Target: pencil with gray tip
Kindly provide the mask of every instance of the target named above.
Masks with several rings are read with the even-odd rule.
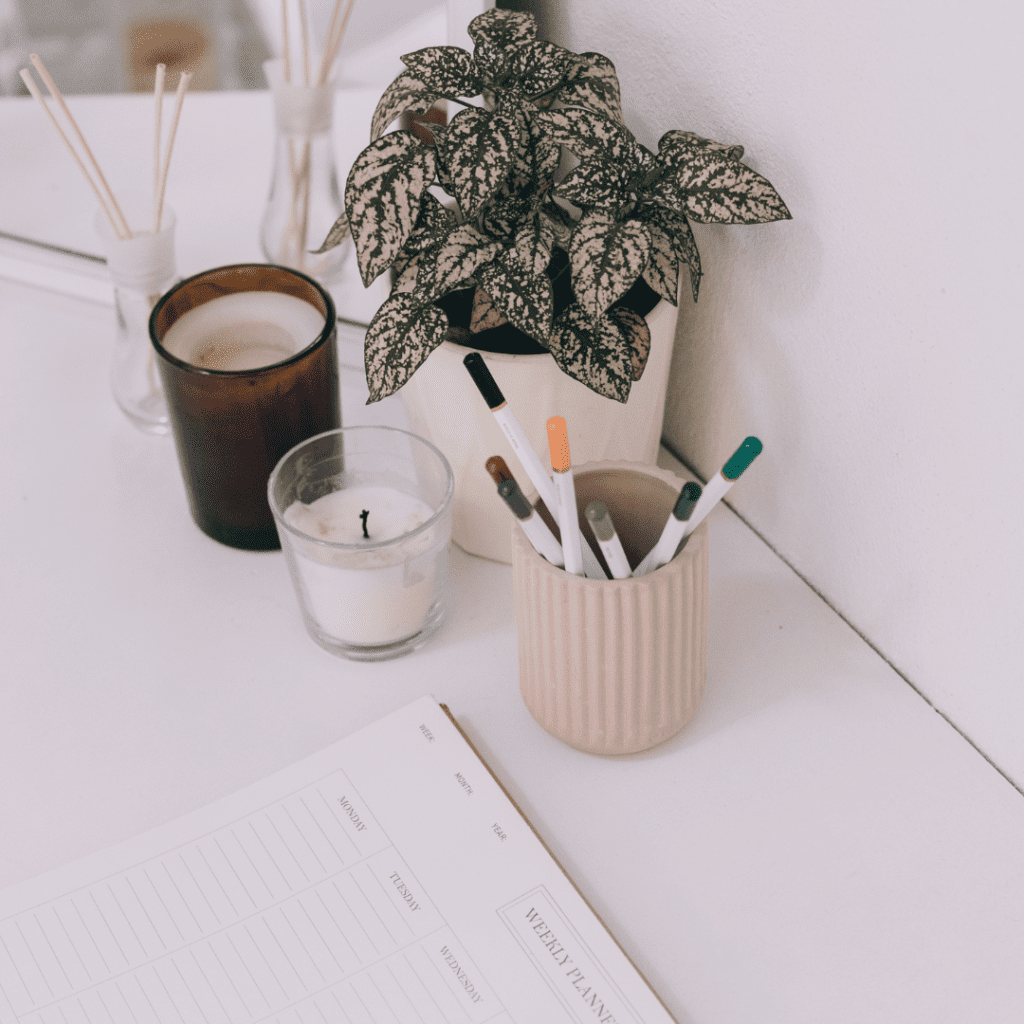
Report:
[[[585,515],[597,540],[614,579],[623,579],[631,576],[630,567],[605,502],[600,500],[593,500],[586,506]]]
[[[500,485],[503,481],[515,479],[503,457],[499,455],[495,455],[488,458],[485,463],[485,469],[494,481],[496,486]],[[547,506],[542,497],[538,497],[533,507],[560,545],[558,524],[556,517]]]
[[[520,526],[536,551],[553,565],[560,567],[564,566],[564,559],[561,545],[556,541],[554,536],[519,489],[514,479],[508,479],[501,482],[498,486],[499,493],[519,522]]]

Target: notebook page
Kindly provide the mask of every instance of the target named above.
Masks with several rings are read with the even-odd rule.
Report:
[[[129,842],[0,893],[0,1024],[542,1024],[664,1024],[672,1019],[581,898],[435,700],[425,697],[337,744],[227,799]]]

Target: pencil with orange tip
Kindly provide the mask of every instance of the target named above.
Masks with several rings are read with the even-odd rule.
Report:
[[[565,418],[554,415],[547,420],[547,429],[554,484],[558,499],[558,516],[566,571],[578,576],[583,575],[582,540],[579,528],[574,482]]]

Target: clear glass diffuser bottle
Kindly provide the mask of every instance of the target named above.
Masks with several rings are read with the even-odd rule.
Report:
[[[169,418],[148,328],[150,314],[160,296],[181,279],[176,270],[174,243],[175,214],[167,205],[163,206],[159,231],[153,232],[154,214],[152,196],[139,192],[117,192],[117,200],[132,232],[132,238],[118,238],[104,211],[97,211],[95,226],[102,240],[114,289],[116,327],[111,372],[111,386],[117,404],[136,427],[148,433],[163,434],[169,431]]]
[[[312,255],[321,245],[342,211],[332,136],[333,88],[331,84],[305,86],[294,82],[303,76],[293,68],[293,82],[283,81],[283,60],[278,59],[264,63],[264,69],[274,100],[276,128],[274,164],[269,197],[261,226],[261,247],[267,261],[306,273],[323,284],[336,283],[351,245],[350,240],[320,255]]]

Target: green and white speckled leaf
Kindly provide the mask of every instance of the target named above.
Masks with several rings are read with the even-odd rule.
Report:
[[[445,339],[448,327],[447,315],[436,306],[419,304],[406,294],[397,294],[389,297],[378,310],[367,329],[364,354],[366,377],[370,393],[367,404],[372,404],[392,394],[404,385],[434,349]]]
[[[441,95],[452,98],[463,96],[472,97],[480,94],[480,84],[477,78],[471,55],[462,48],[455,46],[435,46],[421,49],[400,58],[411,74]]]
[[[631,373],[634,382],[641,379],[650,353],[651,337],[649,326],[643,316],[633,310],[623,306],[610,308],[606,318],[611,321],[628,340],[631,353]]]
[[[534,40],[516,50],[509,63],[508,72],[517,82],[518,87],[528,96],[535,96],[551,91],[579,68],[579,58],[569,50],[544,40]]]
[[[392,264],[392,271],[397,276],[392,291],[408,292],[414,289],[421,257],[437,240],[438,236],[444,236],[454,224],[454,216],[428,191],[422,195],[420,211],[415,225]]]
[[[696,155],[713,152],[732,160],[741,161],[744,151],[743,146],[723,144],[699,136],[694,133],[678,130],[670,130],[661,137],[658,146],[658,163],[673,170],[684,168]]]
[[[467,108],[455,116],[449,125],[440,147],[443,161],[447,169],[455,196],[466,219],[473,219],[510,172],[519,133],[518,127],[512,118],[499,112],[490,112],[477,108]]]
[[[495,8],[487,11],[476,17],[468,24],[467,33],[476,45],[486,42],[497,49],[505,50],[518,48],[536,38],[537,26],[535,17],[528,13]]]
[[[628,169],[618,164],[589,160],[580,164],[562,178],[555,187],[554,193],[580,207],[593,207],[614,212],[631,199],[630,190],[631,176]]]
[[[310,254],[318,255],[324,253],[338,245],[350,235],[350,230],[347,215],[343,213],[336,221],[328,233],[321,247]]]
[[[422,195],[433,182],[436,164],[435,149],[422,145],[411,131],[398,131],[387,135],[371,143],[354,162],[346,183],[345,198],[346,211],[356,247],[361,276],[366,287],[391,264],[412,231],[420,212]]]
[[[582,160],[596,158],[604,162],[611,161],[621,162],[631,171],[638,166],[641,158],[639,145],[627,129],[603,114],[578,108],[537,112],[535,120],[543,132],[555,142],[567,148]]]
[[[583,106],[603,114],[625,127],[625,123],[621,107],[620,87],[613,63],[608,58],[593,52],[587,52],[578,56],[585,63],[577,75],[560,90],[557,98],[567,106]]]
[[[560,164],[561,153],[558,145],[545,136],[534,120],[536,109],[528,100],[517,106],[517,118],[520,128],[520,134],[510,181],[512,189],[528,189],[534,192],[543,181],[552,179]]]
[[[551,260],[551,247],[554,241],[554,234],[549,223],[539,217],[536,221],[523,224],[515,236],[514,251],[517,260],[526,271],[535,275],[541,275],[545,273]]]
[[[474,334],[507,324],[508,320],[496,307],[490,297],[484,289],[477,287],[474,293],[469,333]]]
[[[627,401],[633,380],[634,354],[629,333],[616,321],[606,316],[594,324],[578,304],[571,304],[555,320],[548,346],[556,363],[564,372],[599,394],[623,403]]]
[[[769,181],[748,167],[715,151],[696,155],[686,167],[663,181],[671,183],[683,196],[683,212],[687,217],[700,223],[751,224],[763,223],[792,218],[788,208]]]
[[[467,31],[474,44],[474,60],[481,75],[493,81],[505,73],[515,51],[535,39],[537,32],[536,20],[532,14],[501,9],[491,9],[476,17],[470,22]]]
[[[403,71],[387,88],[379,100],[371,121],[371,142],[379,138],[394,120],[401,114],[407,110],[417,113],[422,113],[429,109],[440,97],[440,92],[428,86],[409,71]]]
[[[584,214],[576,227],[569,252],[573,276],[573,289],[580,307],[596,322],[611,304],[623,296],[642,274],[650,254],[651,240],[645,226],[637,220],[619,221],[602,210],[591,210]]]
[[[638,210],[638,218],[647,225],[652,238],[652,258],[645,270],[644,277],[648,284],[667,299],[667,295],[654,282],[648,273],[655,261],[654,252],[661,244],[660,239],[666,239],[676,258],[678,265],[688,267],[693,298],[697,302],[700,280],[702,275],[701,264],[696,242],[689,224],[684,217],[662,207],[654,205],[645,205]],[[671,288],[671,281],[666,285]]]
[[[472,277],[481,265],[493,259],[501,249],[500,243],[492,241],[471,224],[461,224],[433,245],[423,259],[418,276],[416,289],[418,301],[425,303],[434,302]]]
[[[673,305],[677,305],[679,261],[669,236],[656,224],[648,222],[647,227],[652,241],[650,257],[643,273],[643,278],[650,287]]]
[[[513,240],[515,233],[523,218],[529,214],[531,205],[530,198],[516,193],[509,195],[502,195],[492,200],[484,212],[483,229],[488,235],[509,243]]]
[[[572,234],[577,224],[570,214],[562,207],[553,201],[547,201],[542,208],[542,217],[550,228],[554,239],[554,243],[567,252],[571,243]]]
[[[553,295],[550,280],[544,275],[537,277],[523,268],[514,257],[501,256],[496,260],[481,267],[478,273],[479,283],[486,291],[499,311],[516,327],[543,345],[547,345],[552,326],[553,310]]]

